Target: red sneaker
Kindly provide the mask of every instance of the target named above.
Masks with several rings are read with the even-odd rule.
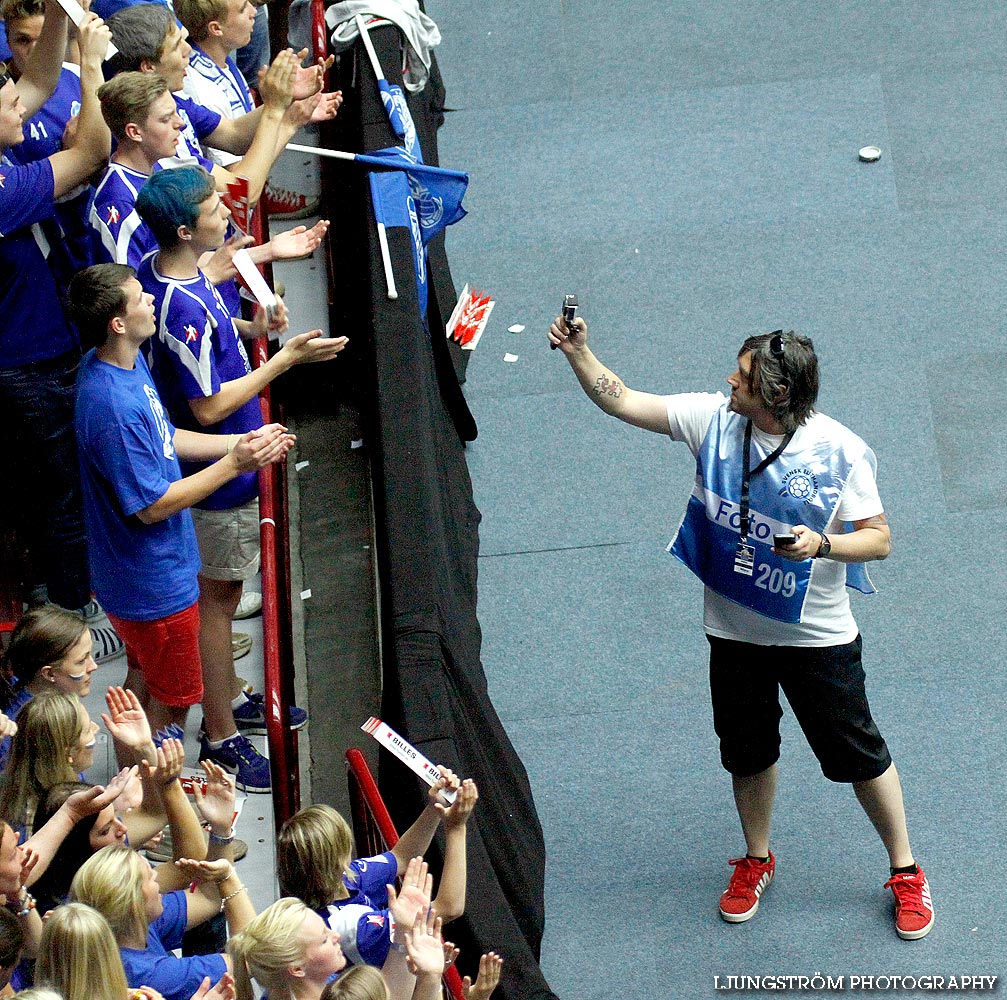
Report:
[[[928,881],[922,869],[917,866],[917,874],[900,873],[893,876],[885,883],[885,888],[891,888],[895,898],[895,926],[899,937],[905,940],[917,940],[927,935],[933,927],[935,916]]]
[[[270,217],[274,219],[300,219],[315,213],[319,206],[319,197],[309,198],[297,192],[267,184],[262,199],[264,205]]]
[[[747,856],[730,860],[728,863],[735,867],[727,890],[720,897],[720,914],[725,921],[735,923],[745,922],[755,915],[759,906],[759,897],[772,880],[775,872],[775,858],[770,852],[768,862],[762,862]]]

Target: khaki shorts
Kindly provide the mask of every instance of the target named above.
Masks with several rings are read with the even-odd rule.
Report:
[[[257,497],[242,506],[221,510],[204,510],[195,508],[191,510],[202,563],[200,574],[209,579],[225,581],[245,580],[255,576],[260,567],[260,544],[259,505]]]

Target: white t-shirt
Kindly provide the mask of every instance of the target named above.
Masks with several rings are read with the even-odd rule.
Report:
[[[761,645],[824,646],[848,643],[856,637],[858,629],[850,608],[845,564],[828,559],[818,559],[813,562],[802,622],[798,624],[779,622],[726,599],[709,588],[705,588],[704,626],[707,633],[719,637]],[[695,456],[701,447],[714,414],[727,400],[723,393],[685,393],[666,397],[671,438],[686,444]],[[871,465],[866,459],[860,459],[851,472],[827,532],[841,531],[839,522],[862,520],[884,513]],[[767,434],[752,426],[752,467],[756,465],[779,446],[784,436]],[[783,455],[800,447],[801,436],[816,420],[813,414],[807,423],[799,427]]]

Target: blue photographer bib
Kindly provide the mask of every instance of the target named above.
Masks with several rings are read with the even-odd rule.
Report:
[[[769,618],[788,623],[800,623],[814,561],[795,562],[773,554],[773,534],[788,532],[793,525],[802,524],[822,533],[831,522],[853,467],[864,458],[876,469],[875,454],[858,436],[827,416],[814,414],[775,461],[751,478],[749,544],[755,547],[754,571],[750,577],[733,570],[740,537],[740,498],[746,419],[730,410],[726,402],[714,415],[697,455],[696,483],[678,532],[667,548],[716,593]],[[866,594],[875,592],[863,564],[846,565],[846,584]],[[753,449],[752,466],[760,461]]]

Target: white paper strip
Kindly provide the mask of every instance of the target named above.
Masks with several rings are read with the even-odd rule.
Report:
[[[247,250],[243,249],[235,252],[233,256],[233,262],[238,272],[244,280],[260,306],[268,310],[274,310],[277,305],[276,297],[252,260]]]
[[[370,717],[360,728],[371,736],[404,763],[415,773],[432,787],[441,779],[440,770],[402,737],[376,717]],[[456,793],[452,791],[442,790],[440,795],[450,803],[455,801]]]
[[[74,25],[79,27],[85,16],[85,11],[76,0],[58,0],[58,2]],[[112,58],[118,51],[115,45],[110,41],[106,50],[105,60]]]

